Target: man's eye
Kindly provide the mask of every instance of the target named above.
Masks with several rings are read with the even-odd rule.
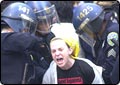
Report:
[[[63,48],[60,48],[57,50],[62,51],[63,51]]]
[[[54,53],[57,51],[53,50],[50,52]]]

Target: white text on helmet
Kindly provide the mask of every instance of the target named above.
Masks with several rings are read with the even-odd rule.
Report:
[[[81,20],[83,18],[87,16],[93,9],[93,7],[88,6],[81,11],[83,12],[80,12],[79,16],[76,17]]]
[[[23,11],[23,13],[29,14],[29,10],[30,11],[28,8],[21,6],[20,5],[18,10],[21,11]]]

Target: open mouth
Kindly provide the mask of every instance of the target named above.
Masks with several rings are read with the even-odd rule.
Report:
[[[63,58],[58,58],[56,59],[58,63],[62,63],[63,62]]]

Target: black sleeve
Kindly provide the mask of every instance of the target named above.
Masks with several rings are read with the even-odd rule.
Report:
[[[92,83],[95,77],[95,75],[92,67],[87,63],[81,60],[80,59],[79,65],[81,69],[81,71],[83,75],[83,77],[85,82],[83,83],[88,84]]]
[[[6,35],[2,36],[2,42],[4,43],[1,43],[3,50],[8,51],[12,51],[17,52],[20,51],[18,52],[24,51],[24,50],[33,48],[34,45],[36,41],[37,40],[30,35],[31,34],[25,33],[7,33],[9,34],[4,34]]]

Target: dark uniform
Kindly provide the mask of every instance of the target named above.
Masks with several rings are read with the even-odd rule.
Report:
[[[80,37],[80,42],[81,46],[83,49],[85,53],[85,57],[89,59],[96,64],[103,67],[104,69],[102,75],[103,73],[103,76],[105,83],[112,84],[111,80],[110,79],[110,75],[112,70],[113,70],[116,59],[119,54],[119,50],[118,46],[113,43],[112,40],[112,39],[116,39],[114,40],[119,41],[119,23],[118,25],[117,21],[113,15],[113,12],[111,11],[107,12],[100,7],[99,5],[92,3],[85,3],[80,6],[77,7],[75,12],[74,15],[73,20],[73,24],[76,29],[76,30]],[[84,13],[85,8],[89,12],[88,14]],[[83,16],[82,17],[82,12],[85,15]],[[92,41],[93,38],[94,41]],[[87,7],[88,5],[88,9]],[[86,36],[85,34],[86,32]],[[91,42],[89,41],[91,40]],[[92,8],[89,8],[90,7]],[[90,38],[91,36],[91,39]]]
[[[119,82],[119,56],[118,56],[114,66],[112,71],[111,74],[111,78],[110,76],[112,83],[113,84],[118,84]]]
[[[106,69],[105,74],[106,72],[106,77],[109,77],[110,79],[110,72],[112,71],[114,64],[116,60],[116,56],[118,56],[119,52],[119,50],[117,46],[112,46],[108,43],[112,43],[109,41],[109,38],[113,36],[118,37],[119,31],[119,24],[117,23],[113,23],[113,22],[109,20],[107,25],[105,29],[107,30],[104,31],[104,35],[103,33],[102,36],[97,42],[95,46],[96,56],[95,58],[92,54],[91,47],[83,41],[81,40],[83,39],[80,39],[81,45],[85,53],[86,58],[90,60],[96,64],[101,66],[105,68],[103,69]],[[106,82],[110,83],[109,81]],[[109,79],[104,79],[107,80]]]
[[[93,56],[92,52],[92,48],[85,42],[79,37],[79,39],[80,43],[85,55],[85,59],[86,58],[90,60],[94,63],[95,63],[96,59],[97,58]],[[87,49],[86,50],[86,48],[87,48]]]
[[[98,57],[96,63],[97,64],[105,68],[105,71],[103,73],[104,76],[108,78],[109,79],[105,79],[105,80],[109,80],[110,76],[110,72],[111,72],[114,66],[116,59],[116,58],[119,54],[119,50],[117,46],[112,45],[110,40],[109,39],[110,37],[114,37],[118,39],[119,29],[119,24],[115,23],[113,23],[110,21],[109,21],[106,27],[106,29],[101,39],[102,43],[101,41],[102,44],[101,47],[95,49],[99,49],[97,50],[98,52]],[[105,82],[109,83],[111,82],[107,81]],[[105,76],[104,74],[105,72]]]
[[[38,37],[36,36],[38,39],[38,40],[42,41],[40,43],[42,48],[41,51],[42,51],[41,53],[42,57],[43,55],[44,57],[47,62],[49,67],[51,61],[53,60],[52,57],[50,50],[50,40],[54,37],[56,36],[51,32],[45,35],[40,35],[40,33]]]
[[[49,43],[50,45],[50,40],[54,37],[56,36],[51,32],[51,28],[53,24],[58,22],[59,18],[58,20],[58,16],[55,8],[49,1],[25,1],[25,5],[26,4],[32,8],[33,9],[35,14],[36,14],[38,22],[38,27],[37,27],[35,35],[43,42],[39,43],[42,44],[43,48],[42,50],[43,50],[41,54],[43,57],[44,55],[44,57],[47,62],[49,67],[51,61],[53,60],[51,55],[50,48]]]
[[[25,33],[2,33],[1,36],[1,82],[4,84],[12,84],[31,83],[35,84],[36,83],[41,83],[43,75],[46,70],[47,65],[46,62],[41,54],[40,53],[44,50],[40,50],[41,48],[39,47],[41,47],[38,43],[41,41],[37,41],[37,39],[29,34]],[[45,70],[44,68],[45,66]]]

